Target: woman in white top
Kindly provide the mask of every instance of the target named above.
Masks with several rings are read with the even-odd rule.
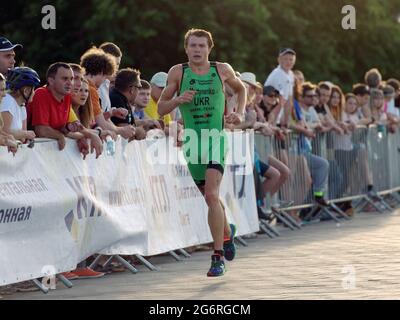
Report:
[[[25,105],[32,100],[34,93],[34,88],[40,85],[40,81],[39,77],[33,69],[26,67],[17,67],[17,68],[10,70],[8,75],[7,84],[10,92],[6,94],[0,104],[0,111],[4,123],[3,130],[12,135],[18,140],[21,140],[24,144],[27,140],[31,140],[35,138],[35,134],[33,131],[27,130],[27,115]]]
[[[0,112],[0,146],[4,146],[8,147],[11,152],[15,153],[17,150],[17,145],[15,140],[13,136],[3,131],[3,120]],[[2,100],[5,97],[6,93],[6,80],[4,76],[0,73],[0,105]]]

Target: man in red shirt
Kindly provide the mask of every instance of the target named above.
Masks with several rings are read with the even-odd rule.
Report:
[[[28,106],[28,117],[35,132],[38,137],[49,138],[57,140],[59,149],[63,150],[66,142],[64,137],[68,137],[77,140],[79,148],[85,155],[88,153],[88,144],[83,134],[79,132],[69,132],[67,124],[71,122],[79,124],[78,120],[73,113],[70,118],[71,106],[71,94],[73,86],[74,73],[68,63],[58,62],[51,65],[48,69],[46,77],[47,79],[47,85],[36,90],[32,101]],[[95,147],[97,156],[101,153],[101,150]],[[93,148],[96,142],[91,140]]]

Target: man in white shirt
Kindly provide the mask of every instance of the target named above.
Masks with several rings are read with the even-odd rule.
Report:
[[[279,51],[278,61],[279,65],[273,70],[267,78],[265,82],[264,86],[272,86],[278,90],[280,94],[280,106],[281,110],[276,121],[282,125],[280,126],[286,127],[289,119],[290,112],[293,106],[293,90],[295,81],[294,79],[294,75],[292,71],[296,61],[296,54],[294,50],[289,48],[285,48]]]
[[[15,64],[15,52],[14,50],[18,48],[22,48],[22,44],[12,44],[7,38],[1,37],[0,38],[0,73],[2,73],[6,78],[9,69],[13,69]]]

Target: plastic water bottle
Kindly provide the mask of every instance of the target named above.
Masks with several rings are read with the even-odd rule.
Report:
[[[382,140],[383,138],[386,134],[386,128],[384,124],[377,124],[378,138],[378,140]]]
[[[115,153],[115,149],[116,149],[115,145],[115,141],[113,140],[111,136],[108,135],[106,138],[106,154],[109,156],[113,156]]]

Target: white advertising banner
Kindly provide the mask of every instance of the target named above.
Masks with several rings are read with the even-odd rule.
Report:
[[[59,151],[56,142],[36,143],[33,149],[23,147],[13,156],[4,147],[0,147],[0,285],[38,278],[50,273],[56,273],[73,270],[78,263],[94,253],[113,254],[139,254],[147,256],[212,241],[207,221],[207,207],[204,199],[194,183],[184,163],[155,162],[154,150],[160,155],[175,153],[177,157],[182,158],[182,151],[173,147],[171,138],[130,142],[118,140],[115,155],[109,157],[105,153],[96,160],[92,154],[83,160],[74,141],[69,141],[63,151]],[[237,224],[239,236],[259,230],[252,170],[243,170],[244,164],[226,164],[220,192],[229,220]],[[249,141],[250,133],[234,134],[235,140]],[[230,154],[241,152],[235,150],[236,142],[230,148]],[[251,161],[250,152],[245,152],[246,161]]]

